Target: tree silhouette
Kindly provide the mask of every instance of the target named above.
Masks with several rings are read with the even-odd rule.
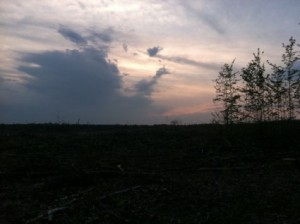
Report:
[[[285,51],[282,55],[282,65],[276,65],[267,60],[267,64],[271,67],[271,74],[265,75],[266,68],[262,60],[262,53],[259,48],[256,53],[253,54],[254,58],[250,61],[246,67],[242,68],[241,72],[233,72],[233,66],[235,59],[230,65],[225,63],[219,74],[218,78],[214,80],[215,84],[216,96],[212,101],[221,104],[221,110],[212,114],[214,117],[213,121],[221,122],[225,124],[231,124],[242,120],[258,122],[269,120],[294,120],[300,112],[300,51],[295,50],[296,46],[300,47],[292,36],[287,44],[281,44]],[[239,89],[239,80],[237,74],[242,78],[242,84]]]
[[[267,109],[267,99],[266,101],[267,91],[266,86],[265,67],[261,60],[261,53],[259,48],[257,54],[253,54],[254,58],[246,67],[242,69],[241,76],[243,80],[244,85],[241,91],[244,95],[244,108],[246,117],[256,122],[262,121],[267,117],[265,117]]]
[[[270,106],[271,104],[271,114],[270,116],[271,120],[281,120],[286,119],[286,109],[284,104],[285,98],[286,90],[283,85],[284,81],[283,73],[283,68],[272,63],[268,61],[266,62],[271,66],[272,72],[272,73],[268,75],[266,82],[266,84],[268,87],[268,94],[267,99]]]
[[[292,36],[289,40],[289,44],[282,44],[285,51],[282,55],[283,66],[279,66],[275,64],[268,62],[272,69],[273,73],[270,77],[269,85],[273,90],[274,96],[274,100],[277,105],[276,110],[279,115],[280,119],[287,119],[291,120],[296,118],[295,110],[298,106],[299,109],[300,89],[300,83],[299,70],[294,66],[299,59],[298,53],[295,49],[296,41]]]
[[[219,112],[221,117],[217,118],[222,120],[220,121],[226,124],[231,124],[236,122],[239,120],[240,112],[240,105],[238,104],[240,97],[239,92],[237,86],[236,86],[238,81],[236,76],[237,72],[233,72],[233,65],[235,61],[234,59],[231,64],[226,64],[222,67],[222,71],[219,72],[219,76],[218,77],[215,81],[216,98],[212,99],[215,103],[220,102],[222,106],[222,110]]]

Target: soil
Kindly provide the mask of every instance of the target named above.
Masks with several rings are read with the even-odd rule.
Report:
[[[245,124],[229,126],[213,125],[182,125],[176,126],[168,125],[146,126],[109,126],[54,124],[11,125],[0,125],[0,223],[166,223],[244,223],[284,224],[300,223],[300,122],[274,122],[261,124]]]

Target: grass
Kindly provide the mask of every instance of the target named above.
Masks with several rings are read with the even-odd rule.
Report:
[[[42,125],[0,125],[0,223],[182,223],[300,223],[298,212],[300,211],[300,137],[300,122],[272,122],[257,124],[245,124],[229,126],[211,125],[169,126],[165,125],[151,126],[107,126],[46,124]]]

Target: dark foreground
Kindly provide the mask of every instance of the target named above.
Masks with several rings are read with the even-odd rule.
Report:
[[[255,125],[241,125],[227,128],[213,125],[187,126],[91,126],[65,125],[0,125],[0,223],[165,223],[244,223],[284,224],[300,223],[300,136],[300,123],[270,123]]]

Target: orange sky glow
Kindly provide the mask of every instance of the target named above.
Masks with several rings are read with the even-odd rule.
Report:
[[[213,81],[224,63],[229,63],[236,57],[235,69],[240,69],[250,61],[253,53],[260,47],[265,53],[264,58],[279,64],[282,51],[281,44],[287,41],[290,36],[300,38],[299,14],[300,2],[295,0],[279,1],[260,0],[248,1],[227,0],[205,1],[180,0],[168,1],[148,0],[144,1],[122,0],[53,1],[17,0],[13,1],[3,0],[0,4],[0,38],[2,45],[0,49],[0,108],[0,123],[56,122],[57,113],[70,123],[80,119],[85,122],[101,124],[120,124],[129,122],[139,124],[166,123],[165,117],[181,120],[185,123],[210,123],[211,115],[215,107],[212,102],[215,94]]]

